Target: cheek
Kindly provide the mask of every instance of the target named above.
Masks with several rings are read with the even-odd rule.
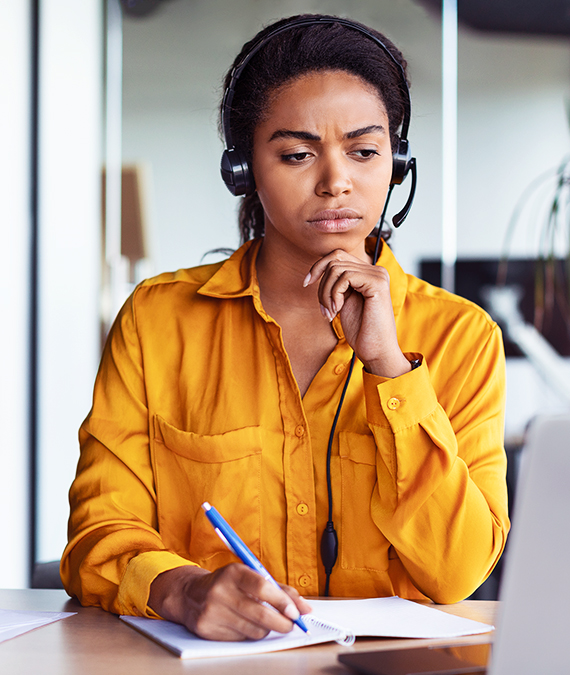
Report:
[[[273,167],[271,171],[261,174],[262,178],[257,184],[257,191],[261,202],[268,217],[276,216],[280,213],[285,214],[294,212],[300,207],[304,191],[302,187],[303,182],[300,176],[293,176],[291,172],[281,171],[277,168]]]

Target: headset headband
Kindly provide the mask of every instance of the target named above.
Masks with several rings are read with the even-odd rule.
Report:
[[[411,170],[412,176],[412,184],[410,194],[404,208],[392,218],[394,226],[398,227],[406,217],[411,207],[416,187],[416,162],[411,153],[410,145],[407,139],[411,113],[411,104],[408,84],[406,78],[404,68],[381,40],[364,27],[346,19],[325,17],[313,17],[293,20],[270,31],[267,35],[255,42],[237,65],[231,71],[229,83],[224,93],[222,105],[222,127],[226,145],[221,162],[221,175],[230,192],[236,196],[253,194],[255,187],[255,182],[248,155],[245,149],[234,146],[231,130],[230,117],[236,84],[241,74],[254,55],[266,44],[278,34],[296,27],[324,24],[338,24],[359,32],[377,45],[397,68],[400,78],[400,88],[403,95],[403,103],[404,111],[397,146],[392,153],[393,164],[391,186],[401,183]]]
[[[320,18],[305,18],[294,20],[275,29],[256,42],[238,64],[232,70],[229,83],[224,95],[222,106],[222,127],[227,148],[234,148],[231,131],[230,118],[231,107],[233,100],[236,83],[242,72],[254,55],[258,52],[271,40],[277,35],[288,30],[298,27],[322,24],[339,24],[357,31],[364,35],[377,44],[396,66],[400,75],[400,85],[404,95],[404,113],[401,126],[400,138],[406,142],[410,122],[411,112],[410,93],[404,69],[384,43],[367,29],[349,20],[341,18],[334,18],[322,17]]]

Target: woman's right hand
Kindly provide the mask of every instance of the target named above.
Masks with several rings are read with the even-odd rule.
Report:
[[[160,574],[152,583],[148,603],[155,612],[165,619],[184,625],[188,630],[205,639],[218,640],[262,639],[271,630],[282,633],[290,632],[294,625],[292,620],[303,614],[311,611],[310,605],[292,588],[284,585],[280,590],[243,564],[233,563],[212,572],[193,566],[183,566]],[[264,601],[276,609],[264,606]]]

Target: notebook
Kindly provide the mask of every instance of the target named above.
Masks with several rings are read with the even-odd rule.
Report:
[[[517,503],[504,571],[500,598],[502,602],[495,641],[489,659],[474,658],[470,653],[470,647],[461,647],[383,652],[362,652],[340,655],[339,660],[360,672],[369,675],[417,675],[428,672],[432,675],[447,675],[486,672],[490,675],[554,675],[570,673],[570,655],[566,646],[570,633],[570,582],[568,570],[570,566],[570,415],[538,417],[530,427],[525,445],[517,491]],[[437,668],[435,662],[438,655],[442,657]],[[489,660],[487,670],[481,665]]]
[[[231,656],[271,652],[333,641],[346,645],[352,645],[356,636],[424,638],[443,638],[482,633],[493,630],[493,626],[459,617],[397,597],[356,600],[310,600],[314,612],[303,617],[311,634],[306,634],[296,626],[287,634],[271,633],[264,639],[257,641],[229,642],[203,640],[190,633],[182,626],[166,621],[121,615],[122,620],[183,658]]]

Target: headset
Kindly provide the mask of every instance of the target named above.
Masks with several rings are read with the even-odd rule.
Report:
[[[384,43],[364,27],[346,19],[333,17],[307,17],[293,20],[275,29],[256,42],[233,69],[222,102],[222,126],[226,148],[223,153],[221,161],[221,174],[224,182],[234,196],[251,195],[255,190],[255,182],[251,166],[247,155],[243,150],[235,147],[232,137],[230,119],[236,84],[241,74],[255,54],[277,35],[283,32],[297,27],[324,24],[339,24],[359,32],[373,41],[396,66],[400,75],[400,88],[404,95],[404,112],[396,149],[393,153],[393,166],[390,186],[379,223],[380,231],[384,222],[393,187],[402,183],[408,174],[412,173],[412,183],[409,196],[402,210],[393,216],[392,220],[394,227],[399,227],[408,215],[414,198],[417,180],[416,161],[412,156],[409,142],[407,138],[411,114],[411,103],[408,85],[403,67],[392,54]],[[326,466],[328,501],[328,519],[321,541],[320,552],[326,575],[324,595],[329,596],[330,577],[338,556],[338,539],[332,518],[333,507],[331,471],[332,447],[337,423],[355,364],[355,354],[353,353],[328,440]],[[377,262],[379,256],[381,237],[378,236],[372,264]]]
[[[412,184],[409,197],[402,210],[392,218],[394,227],[399,227],[408,215],[414,198],[417,180],[416,161],[412,156],[408,136],[411,113],[411,102],[408,84],[403,66],[396,59],[384,43],[366,28],[346,19],[334,17],[298,18],[275,29],[256,42],[232,70],[229,83],[224,93],[222,104],[222,127],[226,148],[222,154],[221,165],[221,173],[223,181],[234,196],[251,195],[255,190],[255,182],[252,169],[246,152],[234,146],[232,137],[230,120],[235,88],[241,74],[255,54],[277,35],[294,28],[322,24],[338,24],[359,32],[374,42],[395,65],[400,76],[400,87],[404,97],[404,112],[396,149],[393,153],[393,166],[390,187],[401,184],[411,170]]]

